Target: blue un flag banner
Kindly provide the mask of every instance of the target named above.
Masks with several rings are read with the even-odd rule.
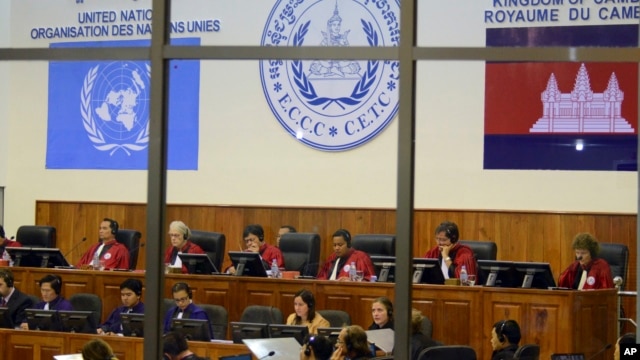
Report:
[[[148,163],[150,84],[150,61],[120,61],[53,61],[49,62],[48,119],[46,169],[105,169],[146,170]],[[169,78],[170,89],[169,97],[168,168],[172,170],[197,170],[198,162],[199,101],[200,83],[200,62],[196,60],[172,60]],[[149,40],[80,42],[51,44],[51,48],[149,46]],[[195,38],[172,39],[172,45],[200,45],[200,39]]]
[[[620,359],[636,359],[636,360],[640,359],[640,345],[636,344],[620,344]]]

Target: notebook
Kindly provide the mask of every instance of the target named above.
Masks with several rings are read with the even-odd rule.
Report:
[[[551,360],[585,360],[585,358],[584,354],[580,353],[567,353],[563,354],[552,354],[551,356]]]

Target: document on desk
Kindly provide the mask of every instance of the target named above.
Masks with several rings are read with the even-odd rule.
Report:
[[[58,355],[53,356],[54,360],[83,360],[83,357],[81,353],[77,353],[79,354]]]
[[[391,354],[393,352],[394,344],[394,330],[387,328],[383,329],[369,330],[366,331],[368,341],[387,354]]]

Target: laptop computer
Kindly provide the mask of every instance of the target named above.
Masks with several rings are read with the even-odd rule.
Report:
[[[585,360],[585,358],[584,354],[580,353],[567,353],[563,354],[552,354],[551,356],[551,360]]]
[[[300,356],[300,352],[301,346],[295,338],[289,337],[283,338],[251,339],[242,339],[243,342],[257,359],[284,360],[298,359]]]

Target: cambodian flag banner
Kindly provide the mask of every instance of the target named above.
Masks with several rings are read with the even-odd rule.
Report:
[[[49,65],[48,122],[46,169],[111,169],[146,170],[148,163],[150,85],[150,61],[51,61]],[[172,170],[198,170],[199,101],[200,83],[200,62],[196,60],[172,60],[169,78],[170,89],[169,97],[168,168]],[[128,41],[79,42],[50,44],[52,48],[150,46],[149,39]],[[199,45],[201,40],[197,38],[172,39],[172,45]]]
[[[485,71],[485,114],[484,169],[608,170],[637,170],[638,67],[636,63],[547,63],[521,62],[517,63],[487,63]],[[499,47],[585,46],[630,47],[638,44],[638,25],[607,25],[603,26],[568,26],[562,27],[486,29],[486,46]]]

